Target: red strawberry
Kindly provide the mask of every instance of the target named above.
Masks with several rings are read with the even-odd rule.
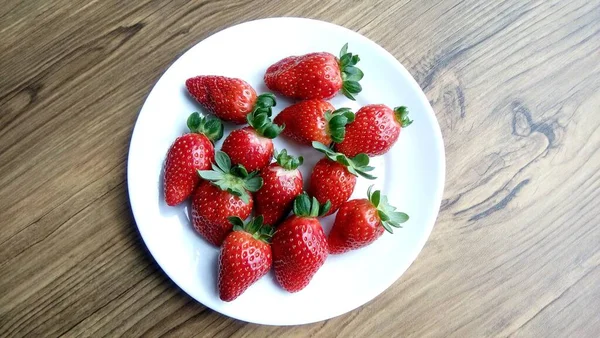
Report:
[[[218,289],[221,300],[226,301],[232,301],[240,295],[249,287],[257,281],[268,272],[272,264],[272,258],[271,249],[269,242],[273,234],[273,229],[269,227],[263,227],[263,218],[260,216],[255,219],[245,224],[239,217],[230,217],[229,219],[233,226],[233,231],[225,239],[222,245],[219,258],[218,273]]]
[[[344,138],[346,124],[351,123],[354,119],[354,115],[349,108],[341,108],[337,110],[327,101],[317,99],[313,99],[297,103],[286,108],[278,115],[274,119],[275,123],[286,126],[282,134],[302,144],[311,145],[312,141],[316,141],[330,146],[331,142],[341,142]]]
[[[212,142],[220,139],[223,134],[223,124],[217,119],[212,117],[208,118],[203,117],[197,112],[190,115],[187,121],[187,124],[191,132],[177,138],[168,151],[164,171],[164,182],[163,187],[165,200],[168,205],[173,206],[179,204],[190,196],[200,180],[196,170],[204,170],[210,168],[211,161],[214,156],[214,147]]]
[[[212,244],[219,246],[232,228],[232,224],[228,221],[228,217],[235,216],[245,219],[250,215],[253,205],[253,200],[249,192],[256,192],[262,185],[261,177],[256,177],[257,173],[248,174],[244,167],[238,166],[232,168],[229,157],[223,152],[218,151],[215,156],[216,164],[212,164],[213,170],[198,171],[199,175],[206,180],[201,183],[194,195],[192,203],[192,222],[196,231]]]
[[[312,53],[300,56],[290,56],[279,61],[268,68],[264,77],[264,81],[268,88],[289,97],[297,99],[328,99],[333,97],[341,90],[344,95],[353,100],[353,94],[357,94],[363,89],[359,83],[363,76],[362,71],[354,65],[360,60],[358,56],[347,52],[347,43],[341,50],[339,59],[332,54],[326,52]]]
[[[262,188],[254,194],[256,205],[255,214],[264,216],[264,220],[265,224],[274,225],[287,215],[291,209],[294,200],[302,191],[303,184],[302,173],[296,168],[304,162],[302,157],[295,158],[287,154],[285,149],[275,156],[277,162],[270,165],[262,169],[259,174],[264,183]]]
[[[367,191],[368,199],[356,199],[345,202],[340,208],[336,216],[335,221],[328,238],[329,249],[331,254],[337,254],[356,249],[369,245],[377,239],[383,234],[384,229],[393,234],[392,227],[401,228],[400,224],[406,222],[409,217],[405,213],[397,212],[395,207],[389,205],[386,196],[381,196],[380,191],[371,192],[373,185]]]
[[[388,151],[398,139],[401,129],[410,125],[413,121],[409,119],[407,108],[403,106],[397,107],[393,110],[386,106],[381,104],[365,106],[358,111],[355,116],[355,121],[346,127],[346,136],[342,142],[336,145],[336,150],[350,157],[355,156],[359,153],[365,153],[370,156],[382,155]]]
[[[324,145],[317,142],[313,142],[313,147],[326,155],[324,158],[317,162],[311,174],[308,192],[313,196],[321,203],[327,201],[331,201],[331,207],[328,214],[334,213],[342,204],[349,199],[353,192],[356,184],[356,177],[359,175],[368,179],[376,179],[371,175],[367,173],[375,168],[368,166],[369,162],[369,158],[364,154],[359,154],[351,159],[339,153],[335,153]]]
[[[225,121],[232,122],[238,124],[245,124],[247,115],[254,109],[258,99],[255,90],[246,82],[240,79],[221,76],[197,76],[186,80],[186,86],[189,93],[199,103],[210,112]]]
[[[261,169],[269,164],[273,156],[274,149],[272,139],[278,136],[284,128],[270,122],[271,111],[269,106],[267,113],[261,109],[256,110],[247,116],[247,120],[251,126],[232,131],[225,140],[221,150],[227,153],[230,157],[233,164],[241,164],[250,172]]]
[[[296,197],[293,208],[294,214],[285,220],[274,234],[272,242],[273,263],[276,279],[283,288],[290,292],[298,292],[308,285],[313,276],[324,263],[328,255],[328,251],[325,234],[317,217],[325,214],[330,206],[328,202],[321,206],[313,196],[312,201],[305,193]]]

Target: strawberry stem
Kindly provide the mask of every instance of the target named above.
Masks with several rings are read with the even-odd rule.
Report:
[[[353,122],[355,117],[354,113],[348,108],[341,108],[332,112],[328,111],[325,114],[325,118],[328,124],[327,126],[328,130],[327,131],[330,136],[335,143],[339,143],[343,141],[345,137],[346,125]]]
[[[233,226],[233,231],[243,231],[248,233],[252,235],[256,239],[264,242],[269,244],[272,237],[274,233],[274,229],[272,227],[266,226],[263,223],[264,220],[262,214],[246,223],[240,218],[236,216],[228,217],[228,219]]]
[[[212,170],[199,170],[198,173],[202,178],[207,180],[222,190],[227,191],[233,195],[238,197],[248,204],[250,196],[248,192],[256,192],[262,187],[263,183],[262,178],[258,176],[258,171],[250,173],[241,165],[232,166],[231,161],[228,155],[222,151],[218,151],[215,155],[215,161],[212,165]]]
[[[368,188],[367,195],[368,199],[371,203],[377,210],[378,215],[381,221],[381,225],[385,228],[386,231],[393,234],[392,227],[399,228],[403,227],[399,224],[407,222],[410,217],[405,213],[396,211],[396,208],[388,204],[387,196],[381,194],[380,190],[376,190],[375,192],[372,192],[373,184]]]
[[[395,108],[394,107],[394,112],[396,120],[400,123],[403,128],[409,126],[413,121],[409,119],[408,115],[409,113],[408,108],[404,106],[400,106]]]
[[[201,116],[198,112],[194,112],[188,117],[187,121],[187,125],[192,133],[204,134],[210,140],[214,143],[215,142],[222,138],[224,129],[224,127],[221,120],[211,115],[207,116]]]
[[[276,161],[280,166],[286,170],[294,170],[298,168],[303,162],[303,158],[302,156],[296,157],[289,155],[288,154],[286,149],[284,149],[279,152],[276,151],[274,156],[276,160]]]
[[[274,94],[270,93],[263,93],[257,97],[257,100],[254,107],[253,112],[261,113],[265,113],[270,117],[272,114],[272,107],[276,106],[276,99]]]
[[[329,200],[325,203],[322,206],[315,197],[310,198],[306,192],[305,192],[295,198],[293,206],[293,210],[294,214],[300,217],[321,217],[327,213],[331,207],[331,203]]]
[[[369,174],[368,172],[374,170],[374,167],[368,166],[369,162],[369,158],[366,154],[362,153],[357,154],[355,157],[351,158],[346,157],[344,154],[333,151],[332,149],[317,141],[313,141],[312,144],[313,148],[325,154],[326,157],[331,160],[339,163],[345,166],[349,172],[355,176],[361,176],[368,179],[375,179],[376,177]]]
[[[347,52],[348,44],[346,43],[341,49],[338,61],[339,66],[343,83],[342,86],[342,93],[351,100],[355,100],[354,96],[362,91],[362,87],[359,82],[363,78],[364,74],[359,68],[355,67],[360,60],[359,56]]]
[[[258,134],[267,138],[273,139],[279,135],[283,130],[285,126],[280,126],[273,123],[271,119],[272,111],[272,107],[276,105],[275,96],[270,93],[264,93],[259,96],[252,112],[247,115],[247,120],[250,126],[256,130]]]

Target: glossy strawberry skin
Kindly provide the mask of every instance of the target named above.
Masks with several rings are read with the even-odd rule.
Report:
[[[235,130],[230,133],[224,141],[221,150],[230,156],[232,164],[240,164],[244,166],[248,172],[256,171],[268,165],[273,157],[274,149],[273,143],[271,139],[261,136],[251,127],[243,127],[245,128]]]
[[[220,251],[218,273],[218,287],[220,299],[224,301],[231,301],[235,299],[270,270],[272,263],[272,255],[270,245],[262,241],[256,239],[250,234],[244,231],[232,231],[224,240]]]
[[[254,89],[246,82],[240,79],[220,76],[197,76],[186,80],[186,86],[188,91],[204,108],[224,121],[240,124],[246,124],[246,117],[253,109],[257,99],[257,95]]]
[[[349,157],[353,157],[360,153],[365,153],[370,156],[375,156],[385,154],[394,144],[397,140],[400,134],[401,127],[400,123],[396,120],[394,112],[391,108],[381,104],[375,104],[362,107],[359,111],[356,112],[354,122],[346,126],[346,132],[345,139],[340,143],[336,145],[336,150],[344,154]]]
[[[254,204],[251,196],[248,203],[244,203],[240,198],[220,189],[207,181],[202,181],[194,194],[192,202],[192,223],[196,231],[209,242],[219,247],[233,226],[226,217],[237,216],[245,220],[250,214]]]
[[[165,163],[164,176],[164,185],[163,183],[165,201],[169,206],[173,206],[182,202],[192,194],[200,179],[196,171],[209,169],[211,165],[211,161],[215,154],[213,145],[209,139],[204,135],[195,133],[190,133],[177,138],[168,151]]]
[[[327,145],[331,144],[332,140],[327,131],[327,122],[324,114],[328,111],[333,112],[335,109],[329,102],[317,99],[313,99],[300,102],[290,106],[281,111],[274,119],[275,123],[281,125],[285,124],[286,128],[282,132],[283,135],[301,144],[310,146],[313,141],[317,141]]]
[[[356,184],[356,177],[349,172],[345,166],[339,163],[323,158],[317,162],[311,174],[308,192],[312,196],[316,197],[320,204],[324,204],[328,199],[331,203],[331,207],[327,215],[334,213],[341,205],[349,199],[353,192]]]
[[[328,255],[327,241],[321,225],[317,219],[312,217],[304,217],[293,215],[284,221],[276,232],[272,241],[273,263],[276,278],[280,285],[286,290],[290,292],[296,292],[301,290],[307,286],[314,275],[324,263]]]
[[[328,242],[330,253],[337,254],[364,247],[372,243],[380,237],[384,232],[384,228],[378,215],[375,206],[367,199],[354,199],[346,202],[340,207],[332,228],[328,237]]]
[[[303,180],[301,172],[297,169],[291,170],[286,170],[276,163],[272,164],[262,169],[259,174],[263,180],[263,186],[259,191],[254,194],[256,208],[255,215],[263,215],[264,219],[264,223],[272,226],[276,225],[280,220],[288,214],[291,209],[295,197],[299,195],[303,189]]]
[[[341,89],[343,84],[337,59],[334,55],[324,52],[312,53],[301,56],[293,56],[285,58],[274,64],[268,68],[264,77],[265,83],[269,89],[278,92],[287,97],[304,100],[309,99],[328,99],[333,97]]]

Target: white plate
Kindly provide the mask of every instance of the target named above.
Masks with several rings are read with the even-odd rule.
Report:
[[[138,117],[131,141],[128,162],[128,186],[131,204],[138,228],[149,250],[167,275],[186,292],[201,303],[228,316],[254,323],[278,325],[302,324],[324,320],[357,308],[377,296],[398,279],[414,260],[424,245],[433,227],[441,202],[445,172],[444,148],[439,126],[427,98],[405,68],[390,54],[375,43],[357,33],[336,25],[314,20],[294,18],[273,18],[244,23],[224,30],[202,41],[183,54],[162,76],[150,93]],[[221,302],[216,291],[216,272],[219,249],[208,244],[191,227],[188,214],[189,203],[178,207],[169,207],[163,202],[162,185],[162,167],[166,152],[175,138],[186,132],[186,119],[191,112],[203,110],[186,94],[184,80],[195,75],[221,75],[241,78],[249,82],[259,93],[267,91],[262,79],[266,68],[283,57],[318,51],[327,51],[336,55],[346,41],[350,52],[360,55],[359,67],[364,71],[363,90],[354,103],[340,94],[330,101],[336,107],[349,107],[355,110],[366,104],[383,103],[391,107],[407,105],[414,123],[402,131],[398,142],[387,155],[371,159],[378,180],[359,179],[353,198],[363,198],[369,185],[373,183],[388,196],[392,204],[410,215],[410,220],[393,235],[385,234],[371,246],[342,255],[331,255],[306,289],[290,295],[278,286],[271,272],[231,303]],[[322,156],[311,148],[294,146],[280,137],[274,141],[277,149],[286,148],[292,153],[306,157],[302,170],[306,185],[312,166]],[[292,102],[278,97],[275,115]],[[328,234],[334,215],[321,220]]]

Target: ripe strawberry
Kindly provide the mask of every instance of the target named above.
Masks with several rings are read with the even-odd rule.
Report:
[[[341,108],[337,110],[328,102],[323,100],[314,99],[297,103],[286,108],[274,118],[275,123],[287,126],[283,131],[283,135],[292,139],[299,143],[311,146],[312,141],[316,141],[326,145],[330,145],[332,141],[339,143],[344,139],[346,124],[351,123],[354,119],[354,115],[349,108]]]
[[[329,201],[321,206],[313,196],[312,201],[306,193],[296,197],[293,208],[294,214],[286,219],[275,233],[272,241],[273,263],[276,279],[283,288],[290,292],[298,292],[308,285],[313,276],[324,263],[328,255],[326,238],[321,225],[317,218],[324,215],[330,206]]]
[[[163,188],[165,201],[170,206],[177,205],[186,199],[192,194],[200,179],[196,170],[204,170],[210,168],[210,164],[214,155],[214,147],[212,142],[219,140],[223,134],[223,126],[220,120],[213,117],[202,117],[199,113],[195,112],[188,117],[187,123],[190,133],[185,134],[176,139],[169,149],[165,163]]]
[[[355,99],[353,95],[357,94],[363,89],[359,83],[363,76],[363,72],[355,66],[360,60],[358,56],[347,52],[348,45],[346,43],[340,52],[339,60],[332,54],[326,52],[312,53],[300,56],[290,56],[279,61],[268,68],[264,77],[264,81],[268,88],[289,97],[297,99],[328,99],[333,97],[341,90],[344,95],[353,100]]]
[[[228,221],[228,217],[235,216],[245,219],[250,215],[253,205],[253,200],[248,191],[255,192],[262,186],[262,179],[255,173],[250,174],[241,166],[232,167],[229,157],[224,152],[218,151],[215,156],[215,162],[212,166],[213,170],[204,170],[197,173],[206,180],[201,183],[194,195],[192,203],[192,222],[196,231],[212,244],[219,246],[232,228],[232,224]]]
[[[406,222],[409,218],[407,214],[401,212],[397,212],[395,207],[389,205],[386,196],[381,196],[380,191],[371,192],[373,186],[370,186],[367,193],[368,199],[356,199],[345,202],[340,208],[336,216],[335,221],[328,238],[329,249],[331,254],[337,254],[356,249],[369,245],[377,239],[383,234],[384,229],[393,234],[392,227],[401,228],[400,224]]]
[[[261,109],[256,110],[247,116],[247,120],[250,126],[241,129],[235,130],[228,135],[223,144],[221,150],[227,153],[230,157],[233,164],[238,164],[242,165],[250,172],[261,169],[269,164],[273,156],[274,149],[272,139],[278,136],[284,128],[271,122],[270,116],[271,114],[269,107],[267,112]]]
[[[344,140],[335,146],[337,151],[351,157],[359,153],[364,153],[370,156],[382,155],[388,151],[398,139],[401,129],[410,125],[413,121],[409,119],[407,108],[403,106],[397,107],[393,110],[386,106],[381,104],[364,106],[355,114],[355,121],[346,127],[346,136]]]
[[[232,122],[238,124],[245,124],[247,115],[254,110],[257,103],[262,95],[257,97],[255,90],[246,82],[240,79],[221,76],[197,76],[186,80],[186,86],[189,93],[199,103],[210,112],[225,121]]]
[[[296,168],[304,162],[302,157],[296,158],[287,154],[287,150],[283,149],[280,153],[275,155],[276,162],[262,169],[259,174],[264,183],[262,188],[254,194],[256,207],[255,214],[264,216],[264,220],[265,224],[274,226],[291,210],[294,199],[302,192],[303,181],[301,172]]]
[[[375,177],[367,173],[375,168],[368,166],[369,162],[368,156],[364,154],[359,154],[351,159],[342,154],[334,152],[323,144],[317,142],[313,142],[313,147],[326,155],[324,158],[317,162],[311,174],[308,192],[313,196],[321,203],[328,200],[332,203],[328,214],[334,213],[342,204],[349,199],[353,192],[356,184],[356,177],[359,175],[368,179],[375,179]]]
[[[272,255],[269,243],[274,231],[269,227],[263,227],[263,216],[259,216],[246,224],[238,217],[229,217],[229,221],[233,224],[233,231],[225,239],[222,245],[219,258],[218,273],[218,287],[220,299],[227,302],[232,301],[240,295],[249,287],[257,281],[268,272],[272,264]]]

